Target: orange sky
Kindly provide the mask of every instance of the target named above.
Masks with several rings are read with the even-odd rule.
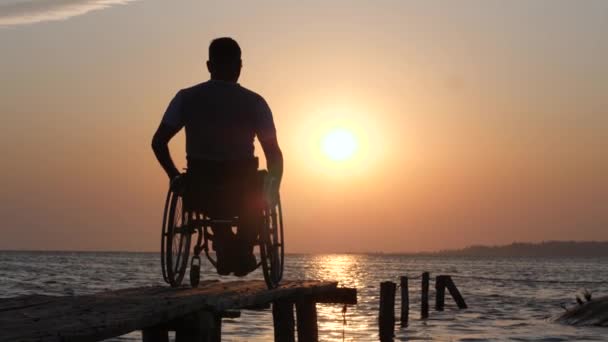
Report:
[[[242,45],[244,65],[241,84],[264,95],[272,108],[287,163],[282,191],[289,252],[414,251],[464,247],[471,244],[499,244],[519,241],[608,239],[608,95],[608,4],[602,1],[464,2],[402,1],[316,1],[286,4],[279,1],[246,2],[156,1],[140,0],[98,10],[94,0],[57,8],[0,5],[0,116],[0,151],[3,157],[0,179],[1,249],[158,250],[161,214],[167,182],[148,145],[170,98],[180,89],[209,78],[204,68],[208,43],[213,37],[229,35]],[[348,127],[360,138],[361,151],[352,162],[334,166],[319,153],[319,138],[333,126]],[[176,161],[184,167],[183,134],[170,145]]]

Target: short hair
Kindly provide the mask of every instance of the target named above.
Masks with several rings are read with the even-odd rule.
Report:
[[[222,37],[213,40],[209,46],[209,61],[220,64],[231,64],[235,63],[240,62],[241,58],[241,50],[237,42],[233,39],[229,37]]]

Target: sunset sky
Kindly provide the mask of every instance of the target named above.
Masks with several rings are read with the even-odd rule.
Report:
[[[104,250],[158,251],[162,212],[168,181],[150,149],[151,138],[169,101],[179,89],[207,80],[206,61],[208,44],[215,37],[231,36],[241,44],[244,65],[240,83],[264,96],[272,109],[286,163],[282,191],[288,252],[423,251],[519,241],[566,240],[608,240],[608,1],[351,1],[242,1],[80,0],[32,1],[0,0],[0,154],[0,215],[2,228],[1,249]],[[346,130],[357,143],[353,153],[343,160],[332,160],[323,144],[328,133]],[[178,167],[185,167],[183,131],[170,145]]]

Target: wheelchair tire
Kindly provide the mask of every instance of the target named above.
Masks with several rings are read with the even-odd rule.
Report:
[[[167,194],[163,213],[163,217],[161,233],[161,266],[163,278],[165,282],[169,283],[169,281],[166,269],[165,258],[165,249],[167,230],[167,218],[172,191],[170,189]]]
[[[180,286],[186,271],[189,256],[192,231],[189,225],[190,218],[190,214],[184,211],[183,203],[183,199],[180,194],[170,190],[167,196],[163,218],[163,227],[161,241],[161,264],[165,281],[173,287]]]
[[[282,279],[284,266],[284,238],[282,212],[281,204],[279,199],[278,204],[273,208],[266,208],[264,211],[264,223],[260,235],[260,252],[262,268],[265,281],[269,289],[277,288]]]

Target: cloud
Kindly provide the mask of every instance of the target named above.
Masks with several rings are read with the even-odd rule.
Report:
[[[111,6],[125,4],[137,0],[0,0],[0,27],[36,23],[46,21],[59,20],[63,20],[95,10],[103,9]]]

